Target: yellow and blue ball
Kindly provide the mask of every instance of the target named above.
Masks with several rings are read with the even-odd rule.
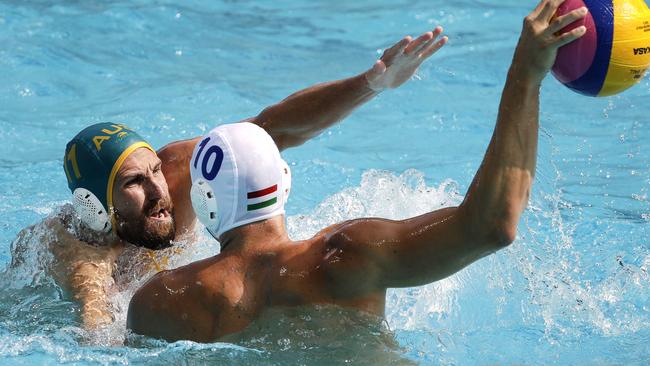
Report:
[[[569,88],[584,95],[601,97],[617,94],[629,88],[641,80],[650,65],[650,10],[644,0],[567,0],[558,8],[557,17],[584,6],[590,10],[586,17],[562,30],[566,32],[583,24],[587,29],[586,34],[577,40],[560,48],[552,72],[559,81]]]

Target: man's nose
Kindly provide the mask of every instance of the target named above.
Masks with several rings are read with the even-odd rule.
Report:
[[[164,197],[164,188],[163,183],[151,177],[148,177],[147,182],[147,195],[149,200],[153,201],[157,201]]]

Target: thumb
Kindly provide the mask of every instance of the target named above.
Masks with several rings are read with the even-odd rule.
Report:
[[[374,74],[376,78],[377,78],[384,74],[386,70],[386,66],[384,62],[381,60],[377,60],[371,69],[371,74]]]
[[[385,63],[381,60],[377,60],[371,69],[366,72],[366,79],[370,88],[374,90],[379,91],[384,89],[380,82],[381,78],[386,72],[386,67]]]

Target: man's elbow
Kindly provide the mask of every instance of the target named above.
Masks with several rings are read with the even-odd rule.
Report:
[[[522,201],[517,200],[510,202],[502,209],[501,214],[497,216],[495,228],[495,243],[499,249],[506,247],[513,243],[515,240],[517,235],[518,225],[523,211],[524,211],[527,204],[527,198]]]
[[[517,233],[517,221],[511,220],[505,220],[496,224],[492,234],[491,241],[497,250],[507,247],[515,241]]]
[[[516,239],[518,226],[521,214],[524,208],[520,202],[508,202],[506,201],[496,207],[484,208],[478,208],[474,205],[463,205],[467,220],[467,226],[470,227],[471,236],[474,241],[488,247],[494,251],[502,249],[513,243]]]
[[[519,215],[506,215],[501,217],[497,217],[493,216],[489,218],[482,218],[479,220],[473,220],[472,224],[470,224],[473,241],[489,247],[490,251],[496,251],[507,247],[515,241],[517,234],[517,228],[519,219]]]
[[[517,230],[515,226],[505,223],[495,223],[497,222],[485,225],[477,229],[471,230],[471,241],[479,245],[485,250],[487,254],[492,253],[505,248],[512,244],[516,238],[516,234]]]

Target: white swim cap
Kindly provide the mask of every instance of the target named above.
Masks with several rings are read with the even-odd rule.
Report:
[[[284,214],[284,206],[288,198],[291,184],[291,174],[288,166],[281,156],[275,143],[265,130],[251,123],[245,122],[218,126],[211,131],[195,146],[190,165],[192,184],[191,193],[192,205],[197,216],[213,236],[217,239],[226,231],[246,224]]]

